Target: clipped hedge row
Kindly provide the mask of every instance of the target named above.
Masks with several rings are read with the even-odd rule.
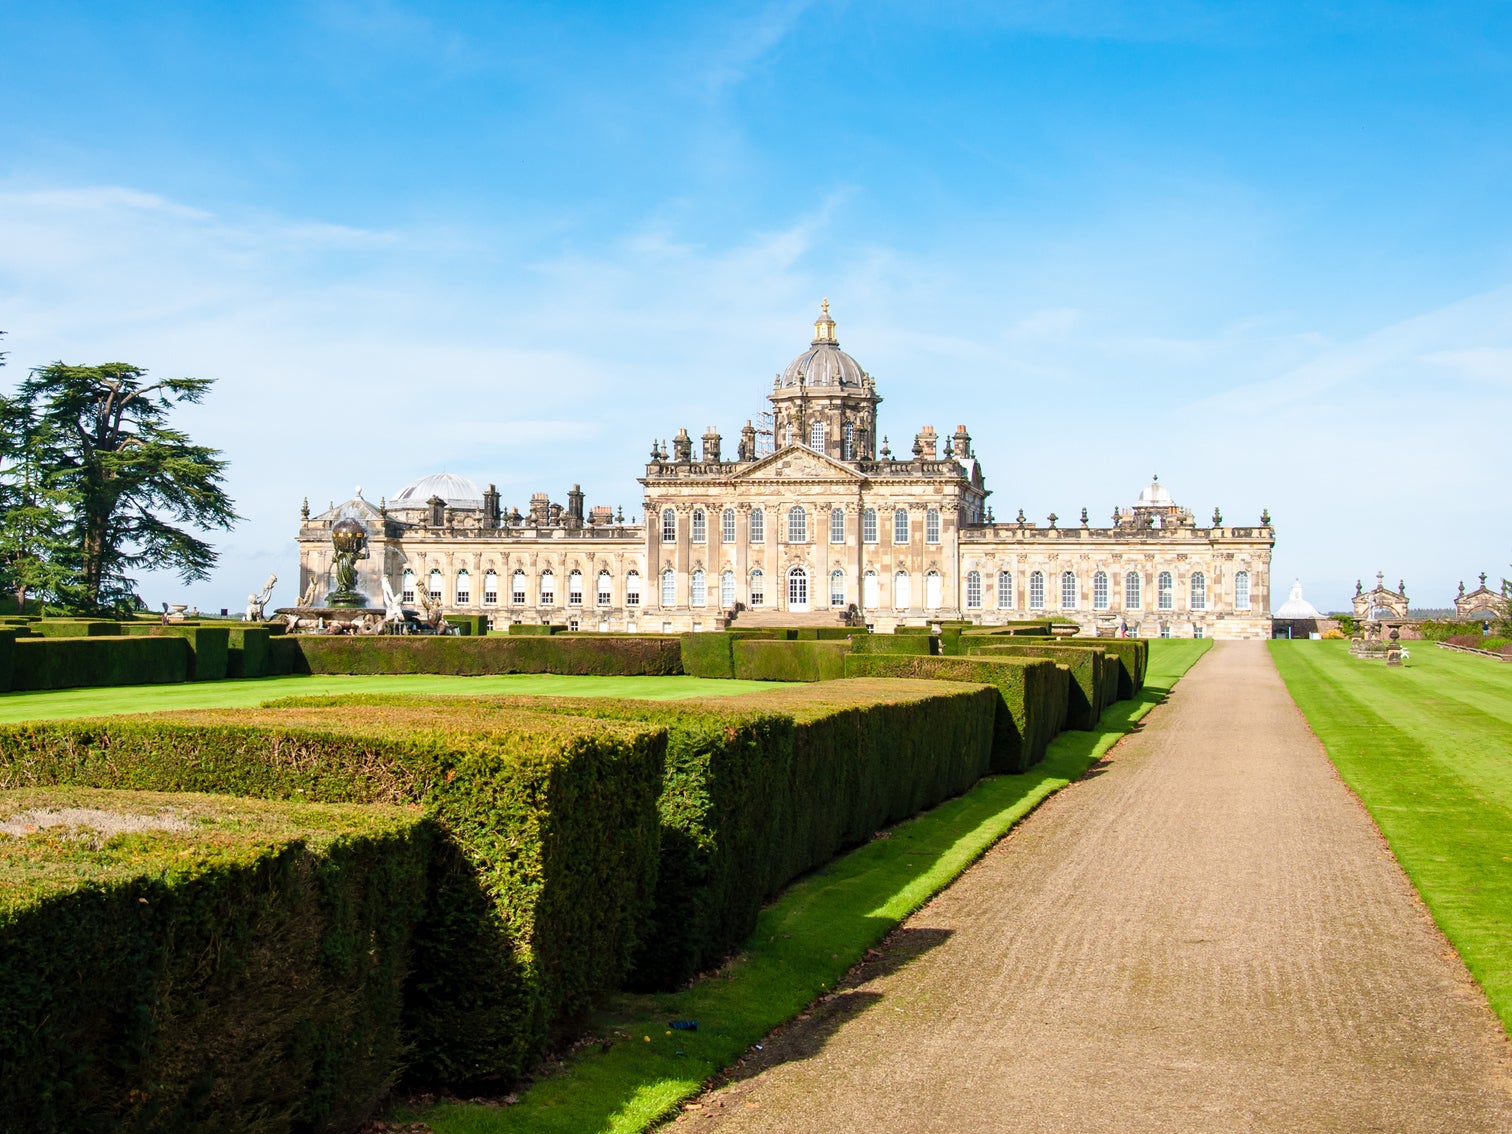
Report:
[[[143,790],[200,791],[276,799],[417,804],[446,831],[430,867],[428,902],[416,935],[415,970],[406,991],[406,1034],[420,1079],[456,1083],[517,1077],[567,1021],[622,982],[641,929],[655,876],[665,730],[635,724],[532,714],[490,720],[486,728],[471,727],[446,709],[413,706],[362,711],[314,708],[211,711],[0,726],[0,787],[71,785]]]
[[[892,654],[849,654],[845,659],[846,677],[888,677],[964,681],[992,685],[999,694],[995,720],[991,772],[1023,772],[1043,759],[1048,744],[1064,728],[1068,697],[1069,671],[1053,662],[1028,659],[1005,659],[929,657]]]
[[[431,674],[474,675],[518,673],[548,673],[606,676],[649,676],[682,673],[679,639],[675,636],[633,635],[606,637],[540,635],[467,637],[446,635],[364,636],[284,635],[271,641],[273,672],[292,674]]]
[[[970,646],[971,656],[1034,658],[1045,658],[1066,666],[1069,674],[1066,727],[1086,731],[1096,728],[1103,712],[1117,697],[1118,681],[1121,664],[1114,655],[1104,653],[1092,643],[1084,647],[1049,643],[1027,644]]]
[[[228,630],[228,648],[226,677],[231,678],[255,678],[268,676],[271,671],[270,643],[273,631],[265,624],[246,624],[238,626],[234,625]]]
[[[113,621],[92,619],[39,619],[28,624],[31,633],[37,636],[49,638],[65,638],[107,636],[114,636],[123,633],[121,624]]]
[[[1148,663],[1149,641],[1133,638],[1091,638],[1073,637],[1057,640],[1067,645],[1092,646],[1119,659],[1120,665],[1117,699],[1129,699],[1142,689]]]
[[[355,1129],[389,1090],[402,1066],[402,991],[435,835],[434,825],[410,809],[285,804],[73,788],[0,793],[0,818],[21,813],[36,824],[36,809],[87,808],[83,827],[44,827],[18,837],[0,835],[0,1126],[7,1130],[215,1130],[233,1126],[248,1131]],[[116,818],[144,818],[150,829],[111,834]],[[152,829],[167,815],[185,830]]]
[[[191,649],[183,637],[106,636],[102,637],[23,638],[14,642],[9,689],[30,691],[63,688],[187,682],[191,671]]]
[[[729,679],[735,676],[733,645],[739,638],[735,634],[724,632],[682,633],[679,637],[680,666],[685,674],[702,678],[717,679]]]
[[[208,626],[177,624],[144,623],[125,623],[120,629],[125,636],[134,637],[183,638],[189,645],[190,652],[189,669],[189,680],[199,681],[223,679],[228,676],[228,655],[231,629],[228,625]]]
[[[861,654],[889,654],[932,655],[938,651],[938,640],[929,635],[872,633],[855,635],[851,640],[851,652]]]
[[[734,678],[746,680],[809,682],[836,680],[845,677],[844,658],[850,651],[850,641],[793,640],[752,640],[734,640],[732,647]]]

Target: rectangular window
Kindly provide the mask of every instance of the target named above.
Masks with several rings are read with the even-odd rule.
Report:
[[[829,538],[831,543],[845,543],[845,519],[843,509],[836,508],[831,510],[830,521],[830,533]]]
[[[909,523],[907,511],[901,508],[894,511],[894,544],[907,544],[909,537]]]
[[[1010,609],[1013,604],[1013,578],[1010,571],[1000,571],[998,575],[997,592],[997,608],[1002,609]]]
[[[661,537],[663,543],[673,543],[676,539],[676,522],[674,510],[669,508],[662,511],[661,518]]]
[[[877,512],[873,509],[866,509],[863,513],[863,543],[874,544],[879,542]]]
[[[1108,577],[1106,573],[1100,571],[1094,574],[1093,591],[1093,599],[1094,609],[1101,610],[1109,609],[1109,596]]]
[[[940,512],[936,509],[929,509],[926,514],[926,531],[925,538],[927,543],[940,543],[941,534]]]
[[[830,601],[832,606],[841,606],[845,605],[844,586],[844,574],[838,570],[831,573],[830,582]]]
[[[982,604],[982,591],[981,576],[978,571],[968,572],[966,584],[966,606],[970,609],[979,609]]]
[[[1174,608],[1174,599],[1173,578],[1170,572],[1161,572],[1157,579],[1157,608],[1161,610],[1170,610]]]
[[[706,513],[701,509],[693,511],[691,530],[691,542],[701,544],[706,542]]]
[[[1202,639],[1204,636],[1204,627],[1199,624],[1193,626],[1193,637],[1197,639]]]
[[[641,601],[641,584],[640,577],[637,572],[632,571],[626,578],[626,594],[625,601],[627,606],[639,606]]]
[[[470,586],[465,575],[458,579],[457,589],[455,599],[458,606],[470,603]]]
[[[1031,609],[1044,609],[1044,578],[1042,572],[1036,571],[1031,574],[1029,592],[1029,605]]]
[[[611,604],[612,598],[611,576],[607,572],[598,574],[596,599],[599,606],[607,606]]]
[[[764,511],[758,508],[752,510],[750,518],[750,542],[764,542]]]
[[[540,578],[540,593],[539,604],[549,606],[555,603],[554,577],[549,571]],[[519,590],[522,595],[524,591],[524,579],[523,574],[520,578]]]
[[[764,578],[762,572],[756,571],[751,575],[750,603],[752,607],[764,605]]]
[[[515,573],[512,579],[512,588],[511,597],[513,605],[522,605],[526,602],[525,585],[525,577],[523,573]]]
[[[497,577],[491,574],[485,577],[483,596],[483,601],[484,605],[496,605],[498,601],[497,582]]]
[[[1235,606],[1237,610],[1247,610],[1251,609],[1250,584],[1250,579],[1248,571],[1241,571],[1235,575]]]
[[[730,544],[734,543],[736,538],[736,521],[734,509],[725,509],[722,514],[721,521],[721,538],[723,543]]]
[[[1063,572],[1061,580],[1061,609],[1072,610],[1077,609],[1078,599],[1078,588],[1076,576],[1071,572]]]

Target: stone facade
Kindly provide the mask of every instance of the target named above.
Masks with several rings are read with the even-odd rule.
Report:
[[[654,443],[642,479],[645,523],[629,524],[600,507],[584,514],[582,493],[574,486],[564,507],[537,493],[526,513],[501,507],[497,492],[442,473],[420,479],[376,507],[360,496],[312,517],[306,507],[300,529],[301,589],[320,585],[330,569],[329,528],[342,518],[357,518],[368,527],[370,559],[360,566],[359,587],[379,595],[382,572],[399,592],[427,585],[451,611],[489,614],[496,629],[514,622],[567,624],[583,630],[644,631],[712,630],[769,610],[782,621],[849,621],[883,631],[950,618],[991,625],[1044,616],[1075,623],[1086,633],[1184,637],[1269,638],[1270,572],[1274,531],[1267,513],[1253,526],[1226,525],[1216,510],[1210,526],[1199,526],[1157,480],[1105,527],[1091,527],[1084,509],[1077,523],[997,522],[986,505],[989,494],[964,424],[942,439],[927,425],[916,434],[910,454],[895,456],[878,436],[876,382],[839,346],[826,302],[809,348],[778,375],[771,395],[771,431],[745,423],[733,458],[725,458],[722,437],[710,426],[698,451],[685,428],[667,445]]]
[[[1480,585],[1474,591],[1466,592],[1463,582],[1459,583],[1459,589],[1454,604],[1456,618],[1471,621],[1487,621],[1500,619],[1506,617],[1507,603],[1506,597],[1486,586],[1487,574],[1483,572],[1479,575]]]
[[[1352,600],[1355,619],[1363,620],[1405,620],[1409,618],[1409,601],[1405,591],[1405,582],[1400,582],[1395,592],[1385,586],[1383,573],[1377,572],[1377,585],[1369,591],[1364,591],[1361,582],[1357,580],[1356,593]]]

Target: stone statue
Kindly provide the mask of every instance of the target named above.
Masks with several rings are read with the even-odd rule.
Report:
[[[421,612],[422,621],[435,632],[440,632],[445,626],[443,607],[441,601],[431,598],[428,587],[421,581],[415,592],[418,606]]]
[[[261,592],[249,594],[248,605],[244,614],[244,622],[259,622],[264,621],[264,606],[271,597],[272,592],[277,582],[277,575],[271,572]]]
[[[331,539],[334,551],[333,566],[335,588],[327,597],[328,606],[340,608],[358,608],[366,606],[365,598],[356,590],[357,561],[368,558],[366,529],[355,519],[348,518],[338,521],[331,529]]]
[[[383,598],[385,607],[385,612],[383,624],[401,628],[406,620],[400,598],[394,591],[386,575],[382,581]]]
[[[309,608],[314,606],[323,580],[318,577],[312,577],[310,582],[299,602],[300,607]]]

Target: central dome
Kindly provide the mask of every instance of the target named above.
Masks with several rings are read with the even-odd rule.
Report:
[[[815,323],[815,336],[809,349],[790,362],[781,374],[777,384],[779,388],[795,388],[801,385],[812,387],[841,387],[862,388],[865,384],[865,373],[854,358],[840,349],[834,333],[835,324],[829,314],[827,299],[822,302],[821,314]]]
[[[389,502],[390,507],[422,507],[433,497],[440,497],[444,503],[453,508],[482,508],[482,493],[474,482],[463,476],[447,473],[438,473],[426,476],[414,481],[398,490]]]
[[[1173,500],[1170,494],[1159,482],[1157,475],[1151,483],[1142,490],[1135,507],[1168,507],[1173,506]]]

